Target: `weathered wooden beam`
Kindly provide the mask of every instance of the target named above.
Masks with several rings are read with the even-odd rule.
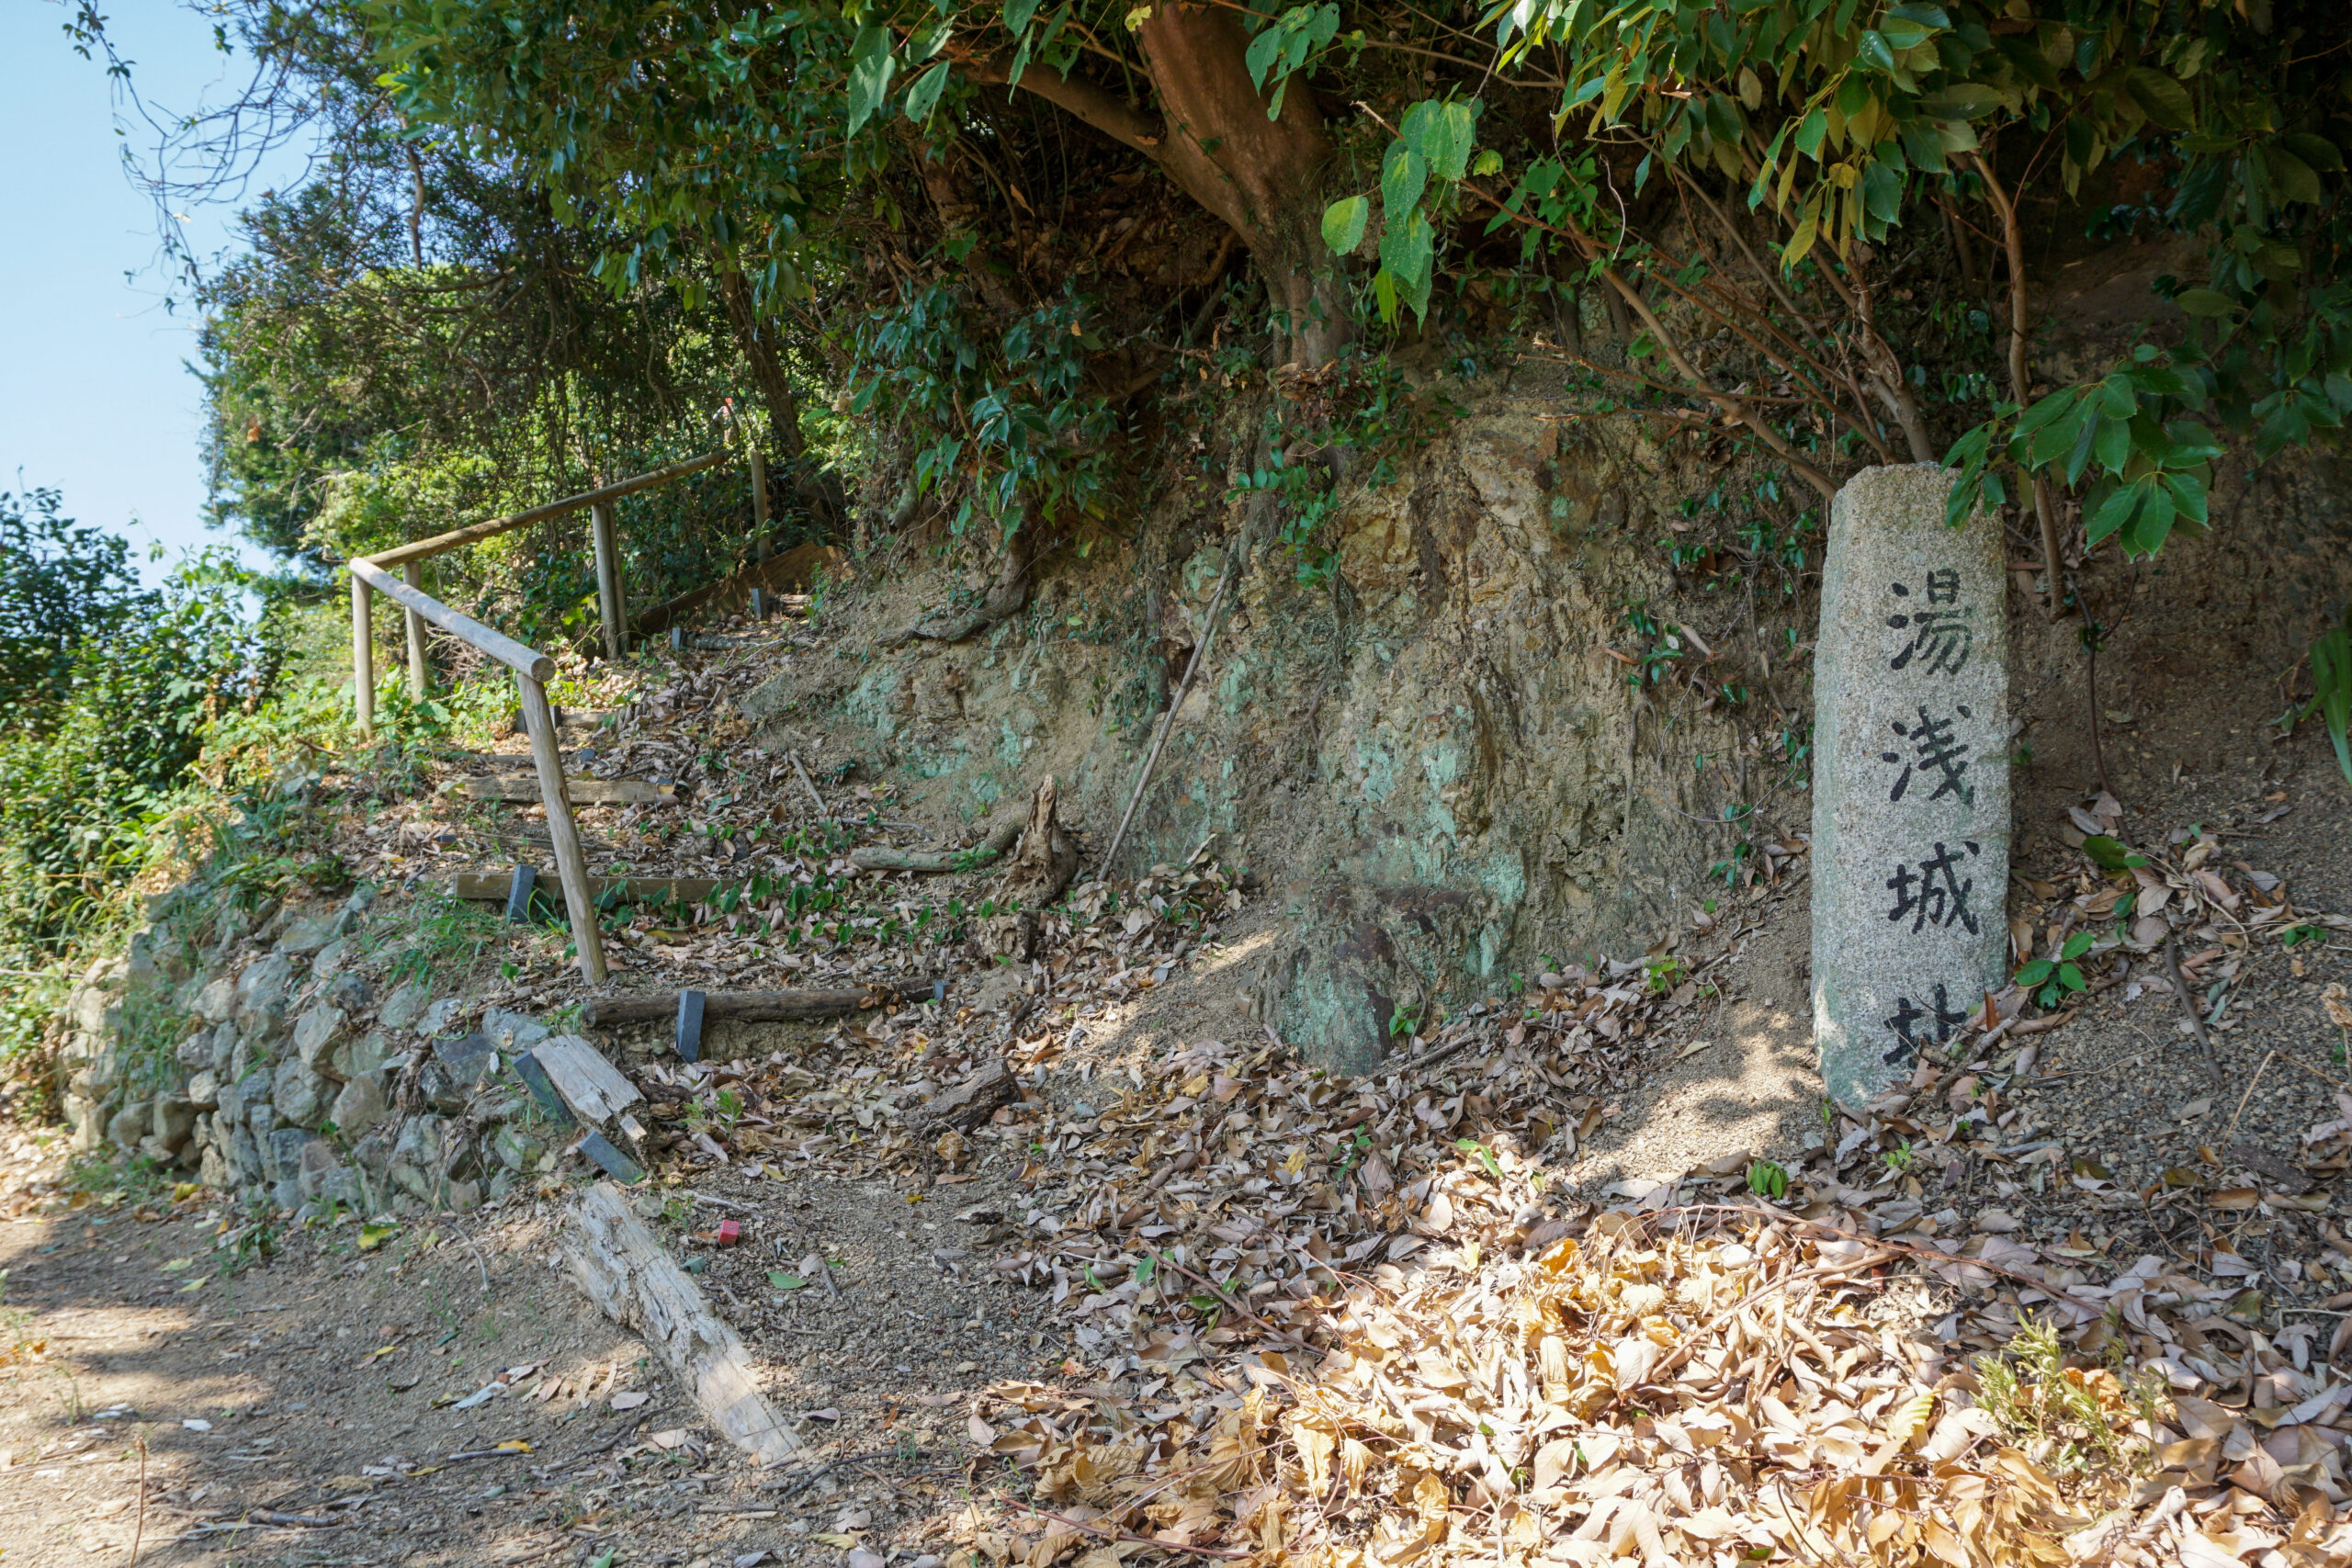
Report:
[[[857,987],[812,987],[762,991],[706,993],[705,1017],[764,1021],[808,1021],[837,1017],[900,1001],[929,999],[937,994],[941,982],[921,978],[905,978]],[[583,1006],[583,1021],[594,1028],[619,1023],[673,1019],[677,1015],[680,992],[669,990],[637,996],[590,998]]]
[[[580,805],[667,805],[679,803],[678,788],[673,783],[628,779],[614,780],[566,775],[566,791],[572,803]],[[537,802],[540,797],[536,779],[526,776],[473,776],[465,778],[460,787],[472,798],[513,802]]]
[[[708,878],[587,877],[591,898],[599,899],[617,886],[625,901],[640,903],[673,901],[690,906],[707,900],[728,884]],[[495,873],[460,873],[451,877],[449,897],[468,901],[503,901],[509,894],[513,874],[511,870]],[[537,868],[541,895],[561,901],[560,890],[544,869]]]
[[[592,986],[602,986],[606,978],[600,925],[564,779],[555,721],[540,681],[517,671],[514,678],[527,724],[548,829],[563,891],[578,963],[584,979]]]
[[[613,1321],[654,1346],[712,1426],[764,1467],[785,1461],[803,1446],[759,1390],[754,1366],[743,1344],[653,1234],[631,1211],[626,1195],[602,1181],[581,1195],[560,1245],[572,1274],[584,1294]]]
[[[363,557],[347,562],[355,585],[355,604],[362,586],[383,593],[416,612],[434,624],[514,670],[521,676],[542,682],[554,677],[556,667],[552,659],[405,584]]]
[[[368,558],[380,566],[396,566],[475,543],[520,527],[566,514],[635,493],[709,468],[725,459],[727,453],[724,448],[511,515],[486,521],[381,551]]]
[[[614,1136],[640,1158],[644,1153],[644,1129],[629,1110],[644,1100],[643,1093],[586,1039],[577,1035],[562,1035],[543,1042],[530,1053],[548,1080],[579,1122]]]

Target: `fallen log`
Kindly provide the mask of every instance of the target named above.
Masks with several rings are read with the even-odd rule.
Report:
[[[861,871],[903,871],[931,873],[955,872],[976,869],[988,865],[1004,853],[1021,837],[1025,821],[1015,818],[993,829],[980,843],[968,849],[940,851],[910,851],[883,847],[854,849],[847,858]]]
[[[803,1446],[759,1391],[755,1369],[742,1343],[660,1241],[630,1210],[626,1196],[606,1182],[590,1187],[575,1205],[560,1248],[582,1292],[614,1322],[646,1339],[661,1354],[713,1427],[765,1467],[786,1461]]]
[[[892,1002],[932,999],[944,983],[922,978],[907,978],[859,987],[812,987],[763,991],[707,993],[704,1016],[759,1021],[784,1021],[822,1020],[881,1007]],[[626,1022],[673,1020],[677,1016],[680,992],[672,989],[636,996],[590,998],[583,1006],[583,1021],[593,1028]]]

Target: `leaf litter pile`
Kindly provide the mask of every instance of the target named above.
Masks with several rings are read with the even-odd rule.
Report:
[[[2037,1247],[1996,1209],[1977,1229],[1918,1179],[1965,1163],[2051,1178],[1999,1149],[2000,1089],[2033,1064],[2010,1035],[2030,997],[1996,998],[1996,1023],[1859,1117],[1841,1118],[1794,1170],[1741,1157],[1669,1183],[1622,1183],[1591,1203],[1563,1191],[1556,1176],[1640,1070],[1671,1052],[1683,992],[1639,964],[1545,976],[1525,999],[1468,1009],[1382,1075],[1355,1080],[1301,1066],[1277,1043],[1202,1042],[1162,1060],[1090,1065],[1067,1103],[1039,1092],[1104,1001],[1150,988],[1241,900],[1218,867],[1200,860],[1122,890],[1091,883],[1046,922],[1027,998],[994,1016],[921,1008],[833,1037],[865,1064],[847,1081],[780,1060],[744,1066],[759,1110],[703,1154],[897,1178],[943,1199],[981,1162],[1018,1169],[1017,1200],[965,1213],[997,1247],[933,1253],[948,1275],[1008,1280],[1043,1292],[1078,1350],[1060,1382],[1001,1382],[972,1402],[968,1435],[1003,1472],[957,1523],[967,1563],[1105,1567],[1140,1556],[1386,1566],[1418,1562],[2319,1563],[2352,1562],[2352,1381],[2330,1363],[2352,1318],[2281,1314],[2227,1247],[2119,1264],[2076,1235]],[[2247,931],[2298,922],[2276,885],[2246,890],[2247,922],[2175,855],[2090,872],[2107,925],[2144,919],[2097,880],[2163,878],[2192,939],[2245,956]],[[910,1132],[902,1114],[997,1051],[1022,1095],[969,1132]],[[2352,1096],[2306,1136],[2303,1166],[2331,1177],[2352,1159]],[[2099,933],[2095,985],[2162,943],[2144,927]],[[2352,1280],[2352,1249],[2333,1231],[2304,1279]]]

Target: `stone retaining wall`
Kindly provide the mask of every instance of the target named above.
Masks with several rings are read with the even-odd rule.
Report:
[[[288,1211],[340,1204],[369,1213],[470,1208],[553,1165],[546,1122],[508,1065],[551,1032],[538,1019],[492,1010],[464,1029],[468,1002],[419,978],[388,986],[368,976],[364,931],[375,906],[374,889],[365,886],[339,906],[284,907],[248,933],[233,908],[216,916],[217,941],[205,949],[182,933],[203,893],[184,888],[158,901],[159,921],[132,939],[127,957],[94,966],[68,999],[59,1088],[74,1153],[110,1149],[191,1173],[205,1184]]]

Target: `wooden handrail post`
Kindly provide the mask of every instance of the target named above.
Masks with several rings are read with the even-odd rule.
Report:
[[[618,661],[626,652],[626,614],[621,587],[612,507],[610,502],[598,502],[591,507],[592,525],[600,611],[606,658]]]
[[[352,578],[352,650],[356,726],[360,737],[372,737],[374,726],[374,676],[370,588],[356,572]]]
[[[429,683],[429,668],[427,660],[424,618],[413,608],[403,606],[405,629],[409,690],[413,698],[421,701],[425,697]],[[410,562],[403,567],[403,577],[408,586],[422,592],[422,570],[420,562]]]
[[[769,502],[766,468],[763,456],[757,445],[749,441],[747,434],[747,442],[755,530],[755,560],[765,561],[771,552]]]
[[[604,985],[606,976],[598,916],[565,785],[556,724],[542,682],[518,670],[515,678],[528,737],[540,784],[548,829],[582,973],[590,985]]]

